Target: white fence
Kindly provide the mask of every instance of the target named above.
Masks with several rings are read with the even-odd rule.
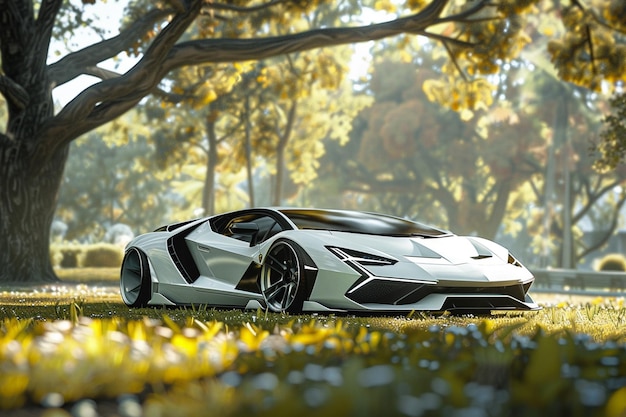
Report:
[[[535,281],[530,292],[548,292],[593,295],[626,296],[626,273],[615,271],[588,271],[569,269],[534,269],[531,271],[535,276]]]

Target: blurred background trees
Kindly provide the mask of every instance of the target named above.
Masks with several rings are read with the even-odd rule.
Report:
[[[516,29],[509,32],[490,20],[473,24],[456,38],[468,41],[480,40],[485,45],[470,52],[456,44],[403,36],[371,43],[366,53],[354,58],[354,48],[346,46],[303,52],[256,62],[218,64],[174,70],[163,82],[160,93],[150,96],[138,109],[147,122],[139,125],[150,133],[124,146],[127,162],[137,160],[132,148],[144,153],[143,165],[160,174],[144,184],[120,157],[116,163],[119,182],[102,177],[94,183],[89,209],[70,217],[63,199],[58,218],[81,218],[84,224],[113,224],[119,220],[142,232],[162,222],[258,205],[287,204],[340,207],[380,211],[436,224],[462,234],[475,234],[505,242],[535,266],[576,267],[603,249],[622,224],[622,210],[626,197],[622,189],[626,174],[615,149],[609,149],[608,130],[601,134],[603,117],[622,102],[610,97],[621,63],[606,64],[609,55],[622,52],[621,38],[601,22],[614,22],[615,4],[607,9],[542,1],[528,19],[514,18],[506,23]],[[277,36],[291,31],[338,24],[346,12],[326,4],[306,16],[273,23],[264,30]],[[104,189],[116,187],[149,196],[141,208],[152,225],[133,220],[118,193]],[[240,37],[250,23],[242,20],[239,33],[230,33],[233,27],[217,22],[209,29]],[[393,14],[402,10],[397,2],[376,2],[379,13]],[[583,54],[584,45],[595,47],[593,59]],[[78,156],[85,145],[78,142],[75,152],[82,162],[88,155]],[[115,144],[106,148],[100,155],[115,155]],[[446,34],[454,29],[449,23],[436,33]],[[99,195],[111,196],[101,209]],[[506,59],[529,44],[517,59]],[[359,3],[346,3],[356,14]],[[112,128],[133,130],[131,124]],[[65,185],[69,196],[78,192]],[[89,187],[87,179],[76,187]]]
[[[45,77],[22,77],[37,83],[17,83],[19,62],[12,59],[13,31],[1,32],[2,60],[0,116],[0,161],[13,161],[11,154],[26,158],[16,165],[2,164],[1,185],[24,196],[46,196],[37,206],[54,209],[56,172],[65,162],[65,147],[73,145],[62,179],[55,219],[66,224],[66,239],[91,240],[100,238],[108,227],[123,223],[139,234],[166,222],[256,205],[301,205],[343,207],[382,211],[435,224],[462,234],[476,234],[510,243],[531,265],[576,267],[606,245],[620,227],[625,196],[621,115],[625,106],[621,93],[626,76],[625,3],[617,0],[558,1],[546,0],[409,0],[279,1],[267,3],[253,1],[125,2],[113,21],[94,11],[100,2],[75,0],[39,10],[39,17],[50,24],[50,55],[40,59]],[[92,87],[82,85],[58,101],[55,111],[46,106],[49,91],[81,76],[96,77]],[[36,235],[11,228],[9,205],[27,200],[6,195],[0,201],[3,237]],[[21,251],[3,265],[27,265],[28,258],[43,245],[34,237],[17,246]],[[23,16],[12,7],[3,11],[15,27],[28,21],[29,1],[21,0]],[[30,164],[52,173],[27,182],[19,169]],[[38,216],[21,215],[46,224],[49,212],[27,207]],[[39,107],[28,106],[25,93],[40,100]],[[22,272],[1,271],[0,277],[21,275],[25,268],[14,267]],[[43,263],[31,274],[49,275]],[[17,144],[29,144],[24,152],[15,151]]]

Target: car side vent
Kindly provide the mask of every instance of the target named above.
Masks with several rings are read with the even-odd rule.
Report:
[[[171,237],[167,241],[167,248],[170,256],[176,267],[187,282],[192,283],[199,279],[200,273],[188,247],[185,240],[186,235],[190,233],[194,228],[191,228]]]

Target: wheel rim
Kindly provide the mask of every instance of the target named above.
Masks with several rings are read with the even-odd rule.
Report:
[[[139,297],[144,277],[143,268],[143,263],[139,251],[136,249],[131,249],[127,254],[123,262],[121,277],[121,289],[122,296],[126,304],[131,305],[137,302]]]
[[[261,282],[262,292],[269,308],[274,311],[284,311],[292,305],[297,295],[300,278],[300,264],[295,249],[289,244],[285,242],[280,242],[272,247],[266,256]]]

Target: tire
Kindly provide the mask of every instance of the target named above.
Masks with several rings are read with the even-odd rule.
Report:
[[[267,253],[262,267],[260,287],[267,306],[271,311],[278,312],[301,313],[303,307],[306,285],[305,281],[304,266],[301,254],[301,250],[295,243],[285,240],[277,240],[271,247]]]
[[[125,304],[130,307],[145,307],[151,297],[151,275],[147,257],[144,252],[134,247],[132,247],[126,251],[122,264],[120,280],[120,293]]]

